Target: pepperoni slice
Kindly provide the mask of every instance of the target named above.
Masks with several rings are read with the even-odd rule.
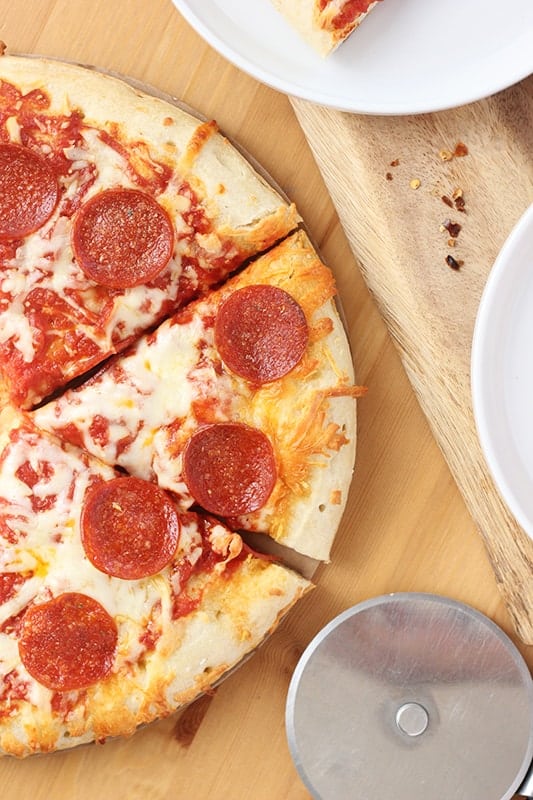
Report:
[[[62,594],[51,600],[31,607],[24,615],[19,638],[19,651],[22,662],[27,670],[39,683],[52,690],[63,691],[86,688],[105,677],[110,672],[114,660],[118,636],[117,628],[113,619],[99,602],[84,594],[72,592]]]
[[[194,499],[206,510],[222,516],[237,516],[257,510],[266,504],[278,476],[273,448],[267,436],[258,429],[239,423],[216,423],[199,429],[187,442],[183,456],[183,471],[186,484]]]
[[[167,212],[149,195],[136,189],[116,188],[103,191],[95,195],[82,206],[74,221],[72,244],[76,260],[87,277],[99,284],[112,288],[126,288],[140,285],[155,279],[168,263],[172,255],[174,238],[172,224]]]
[[[148,481],[133,477],[120,477],[107,482],[97,483],[87,492],[81,514],[81,540],[87,556],[96,568],[109,575],[130,580],[138,579],[155,574],[170,562],[176,552],[180,530],[178,514],[166,494],[156,485]]]
[[[19,239],[37,230],[51,217],[59,198],[59,187],[57,178],[49,163],[42,155],[21,145],[10,143],[0,144],[0,241]]]
[[[215,342],[218,352],[228,368],[238,375],[254,383],[263,384],[279,379],[292,370],[301,359],[307,345],[309,336],[307,323],[302,307],[285,291],[272,285],[252,285],[237,290],[225,300],[218,311],[215,323]]]

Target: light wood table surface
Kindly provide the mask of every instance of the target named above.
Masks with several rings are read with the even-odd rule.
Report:
[[[497,622],[517,644],[531,666],[533,651],[517,639],[480,537],[419,406],[386,327],[369,292],[288,98],[238,71],[202,41],[167,0],[42,0],[31,2],[0,0],[0,37],[12,53],[34,53],[72,60],[128,75],[178,97],[208,117],[216,119],[222,131],[242,144],[296,203],[323,257],[334,271],[346,317],[358,380],[369,387],[368,395],[358,403],[358,449],[356,471],[349,501],[333,550],[331,564],[321,566],[314,576],[318,587],[296,607],[273,637],[211,696],[202,699],[181,713],[147,727],[128,740],[84,747],[74,751],[19,761],[5,759],[0,762],[0,783],[2,800],[85,800],[116,796],[131,800],[208,800],[303,800],[309,796],[291,760],[285,735],[284,716],[287,687],[299,657],[314,635],[337,614],[364,599],[390,592],[411,591],[438,593],[471,604]]]

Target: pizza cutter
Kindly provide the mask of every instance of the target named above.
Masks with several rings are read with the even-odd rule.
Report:
[[[516,647],[499,627],[473,608],[438,595],[399,592],[362,602],[333,619],[312,641],[300,659],[289,686],[286,711],[286,729],[291,754],[299,774],[315,800],[379,800],[390,797],[399,800],[509,800],[517,793],[533,799],[533,683],[527,665]]]

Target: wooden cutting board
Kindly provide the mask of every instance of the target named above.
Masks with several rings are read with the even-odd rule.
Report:
[[[407,373],[438,442],[482,536],[500,588],[519,637],[527,644],[533,644],[533,542],[517,525],[503,503],[488,472],[475,430],[470,389],[470,358],[473,329],[481,294],[493,263],[508,234],[533,199],[533,76],[521,83],[489,99],[454,110],[412,117],[379,117],[355,115],[328,109],[297,99],[290,100],[312,150],[360,268],[398,348]],[[456,189],[463,191],[464,211],[457,209],[453,195]],[[451,255],[461,267],[451,268],[445,259]],[[460,224],[460,231],[450,229],[448,222]]]

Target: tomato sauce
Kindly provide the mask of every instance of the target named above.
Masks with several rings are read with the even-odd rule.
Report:
[[[347,0],[340,11],[330,19],[324,21],[323,27],[327,30],[340,30],[351,25],[359,16],[368,12],[369,8],[375,0]],[[324,12],[333,0],[320,0],[319,11]]]

